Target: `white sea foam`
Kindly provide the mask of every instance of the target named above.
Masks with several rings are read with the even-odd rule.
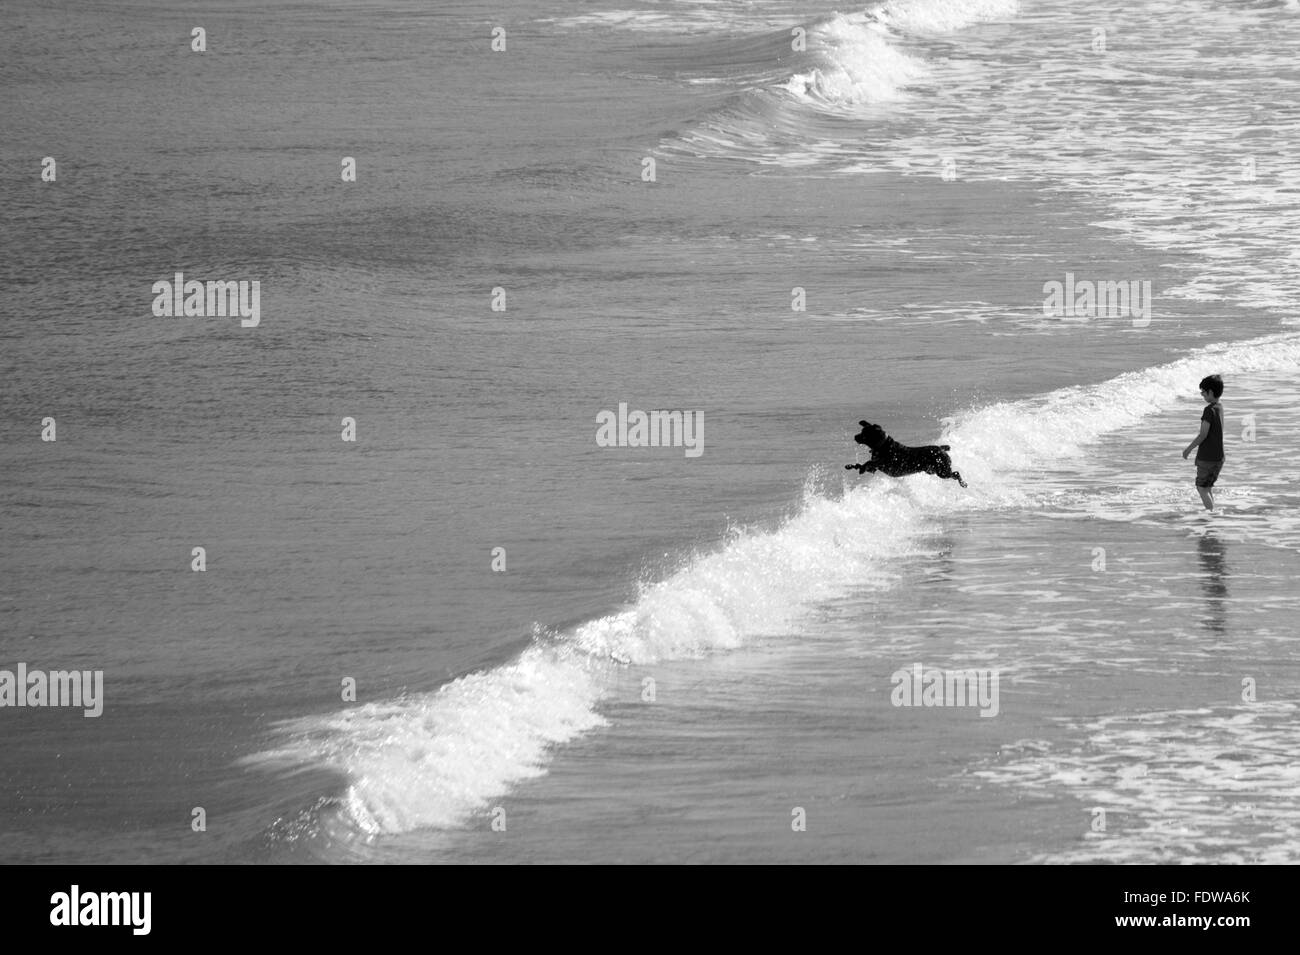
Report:
[[[1090,830],[1077,846],[1030,860],[1041,863],[1137,863],[1294,864],[1300,829],[1300,769],[1294,762],[1296,704],[1262,701],[1212,709],[1168,711],[1106,717],[1072,726],[1083,742],[1058,746],[1042,741],[1024,741],[1004,747],[1002,757],[973,775],[1043,796],[1065,791],[1088,808],[1105,810],[1105,829]]]
[[[346,773],[350,781],[341,808],[349,823],[368,834],[455,825],[517,782],[542,773],[548,749],[605,723],[595,709],[601,694],[601,676],[593,661],[555,647],[536,644],[511,663],[485,672],[466,675],[431,693],[361,705],[324,716],[305,718],[284,724],[285,745],[247,760],[254,766],[301,765],[328,767]]]
[[[1094,202],[1108,210],[1094,222],[1148,248],[1176,253],[1173,267],[1187,270],[1186,280],[1160,290],[1161,294],[1197,301],[1224,301],[1282,312],[1284,321],[1293,321],[1300,294],[1294,261],[1300,170],[1290,156],[1299,118],[1293,93],[1295,19],[1274,8],[1156,2],[1098,14],[1086,5],[1061,3],[1044,8],[1022,36],[977,38],[964,57],[944,64],[924,93],[907,104],[913,132],[874,144],[847,144],[841,159],[846,170],[869,172],[884,163],[908,174],[934,178],[939,156],[952,161],[962,180],[1023,180]]]
[[[838,14],[812,25],[808,30],[807,50],[816,65],[810,70],[794,74],[780,87],[796,97],[828,107],[842,108],[897,99],[907,86],[930,74],[923,57],[906,52],[902,45],[906,37],[948,34],[980,22],[1013,17],[1019,8],[1016,0],[892,0],[856,14]]]
[[[813,26],[809,32],[808,49],[816,65],[808,70],[795,74],[779,87],[800,100],[832,108],[841,108],[896,99],[907,85],[926,75],[926,67],[922,61],[907,54],[895,45],[884,23],[868,16],[859,14],[852,16],[837,15]]]

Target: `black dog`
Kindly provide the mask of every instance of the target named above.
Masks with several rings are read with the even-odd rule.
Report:
[[[846,469],[856,469],[861,474],[868,472],[879,472],[895,478],[917,473],[929,473],[944,479],[956,479],[964,489],[968,486],[959,473],[953,469],[949,453],[950,445],[914,447],[902,445],[887,435],[881,426],[862,420],[862,431],[855,436],[855,441],[870,448],[872,452],[872,460],[861,464],[847,464]]]

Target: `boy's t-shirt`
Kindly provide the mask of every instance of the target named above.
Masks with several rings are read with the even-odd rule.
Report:
[[[1209,423],[1209,432],[1206,438],[1198,447],[1197,460],[1212,461],[1221,461],[1225,458],[1223,440],[1222,405],[1218,402],[1207,404],[1203,412],[1201,420]]]

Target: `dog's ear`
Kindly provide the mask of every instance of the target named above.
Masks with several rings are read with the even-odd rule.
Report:
[[[865,420],[860,420],[859,425],[865,428],[871,426],[869,422]]]

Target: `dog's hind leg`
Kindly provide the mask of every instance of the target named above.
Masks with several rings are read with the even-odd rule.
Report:
[[[952,470],[948,476],[958,481],[961,487],[965,488],[969,487],[958,471]]]

